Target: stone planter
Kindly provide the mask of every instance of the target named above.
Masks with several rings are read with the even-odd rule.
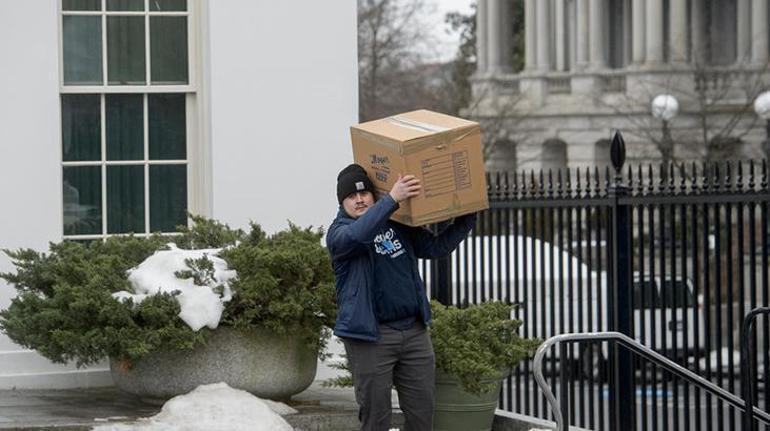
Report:
[[[460,380],[452,376],[437,371],[435,381],[434,430],[439,431],[491,431],[498,402],[498,398],[502,381],[508,374],[502,375],[496,378],[483,380],[484,383],[496,384],[495,388],[489,392],[476,395],[466,392],[463,388]]]
[[[234,388],[245,390],[261,398],[280,400],[285,400],[309,387],[315,378],[317,362],[317,354],[306,347],[303,342],[288,335],[279,336],[265,329],[236,330],[220,326],[206,344],[191,351],[154,352],[132,364],[110,359],[111,373],[117,387],[150,402],[164,400],[190,391],[200,385],[223,382]]]

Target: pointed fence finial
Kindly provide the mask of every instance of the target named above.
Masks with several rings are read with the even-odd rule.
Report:
[[[610,148],[610,155],[612,164],[615,171],[619,176],[625,162],[626,156],[626,152],[625,143],[621,133],[618,129],[613,136]]]
[[[692,192],[693,192],[697,191],[698,187],[697,165],[695,161],[693,161],[691,165],[691,169],[690,188]]]
[[[508,177],[508,171],[507,171],[500,173],[499,171],[497,180],[501,182],[502,186],[502,191],[503,195],[507,198],[510,196],[509,193],[511,189],[511,185],[510,180]]]
[[[547,178],[547,190],[548,196],[553,196],[554,190],[554,185],[552,168],[549,168]]]
[[[565,179],[564,190],[564,194],[571,197],[573,193],[571,175],[571,171],[569,167],[567,167],[565,171]]]

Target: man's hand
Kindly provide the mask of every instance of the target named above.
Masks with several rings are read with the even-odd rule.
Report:
[[[389,193],[394,200],[399,203],[409,198],[419,195],[421,188],[420,180],[413,175],[402,176],[400,173],[398,179],[395,183]]]

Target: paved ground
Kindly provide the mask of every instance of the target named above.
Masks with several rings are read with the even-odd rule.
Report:
[[[740,430],[740,412],[724,403],[718,403],[715,397],[707,397],[703,391],[698,399],[694,386],[669,382],[664,390],[660,382],[654,387],[638,388],[634,395],[636,419],[636,430],[688,430],[721,431]],[[602,431],[609,430],[609,389],[606,384],[602,385],[596,384],[592,389],[586,384],[582,391],[583,401],[579,402],[571,424]],[[523,412],[543,417],[550,416],[542,413],[546,403],[542,394],[530,379],[530,387],[521,386],[521,392],[517,391],[517,386],[513,387],[514,393],[523,394],[530,408],[522,407]],[[766,406],[764,397],[761,390],[757,404],[762,408]],[[759,426],[757,431],[770,431],[770,427]],[[685,387],[689,387],[689,399],[684,399]],[[560,386],[558,382],[553,389],[555,394],[559,394]],[[579,397],[581,392],[578,387],[574,396]],[[644,412],[647,416],[646,420],[641,419]],[[600,424],[600,418],[604,418],[604,423]],[[740,393],[739,385],[735,390]]]
[[[132,395],[126,394],[114,388],[101,388],[85,390],[24,390],[0,391],[0,430],[50,430],[63,431],[86,430],[95,425],[102,424],[108,421],[130,421],[142,417],[152,416],[160,410],[160,406],[144,404]],[[315,382],[309,389],[293,398],[289,404],[301,413],[285,417],[295,428],[303,430],[330,431],[354,430],[357,423],[356,414],[357,410],[352,389],[324,388]],[[400,417],[396,415],[394,425],[398,424]]]
[[[0,391],[0,431],[27,430],[83,431],[106,421],[129,421],[156,414],[161,407],[143,403],[133,396],[121,392],[113,387],[87,390],[28,390]],[[351,431],[357,429],[357,410],[352,389],[324,388],[315,382],[310,388],[294,397],[290,404],[301,413],[286,418],[298,431]],[[653,414],[653,403],[658,417],[658,427],[653,427],[650,420],[647,429],[665,429],[660,418],[668,418],[668,429],[677,429],[673,424],[674,411],[678,411],[681,422],[684,416],[684,410],[690,410],[691,422],[690,429],[694,429],[694,417],[700,416],[703,424],[711,423],[714,429],[738,429],[737,422],[730,424],[730,414],[726,408],[722,427],[716,426],[716,407],[708,405],[704,396],[697,405],[693,396],[687,404],[676,400],[667,392],[658,394],[655,404],[648,398],[646,405],[647,414]],[[604,414],[606,416],[607,388],[604,384],[594,388],[593,398],[586,404],[598,410],[598,403],[605,404]],[[641,394],[636,394],[637,414],[642,414]],[[403,424],[403,418],[396,413],[393,426],[397,427]],[[530,387],[530,397],[542,397],[535,387]],[[497,426],[493,429],[517,429],[508,427]],[[594,417],[602,417],[597,410]],[[636,422],[641,430],[641,419]],[[394,396],[394,407],[398,401]]]

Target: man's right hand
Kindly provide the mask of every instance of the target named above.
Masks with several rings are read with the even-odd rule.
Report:
[[[395,183],[389,193],[394,200],[399,203],[409,198],[419,195],[421,190],[420,180],[413,175],[402,176],[400,173],[398,179]]]

